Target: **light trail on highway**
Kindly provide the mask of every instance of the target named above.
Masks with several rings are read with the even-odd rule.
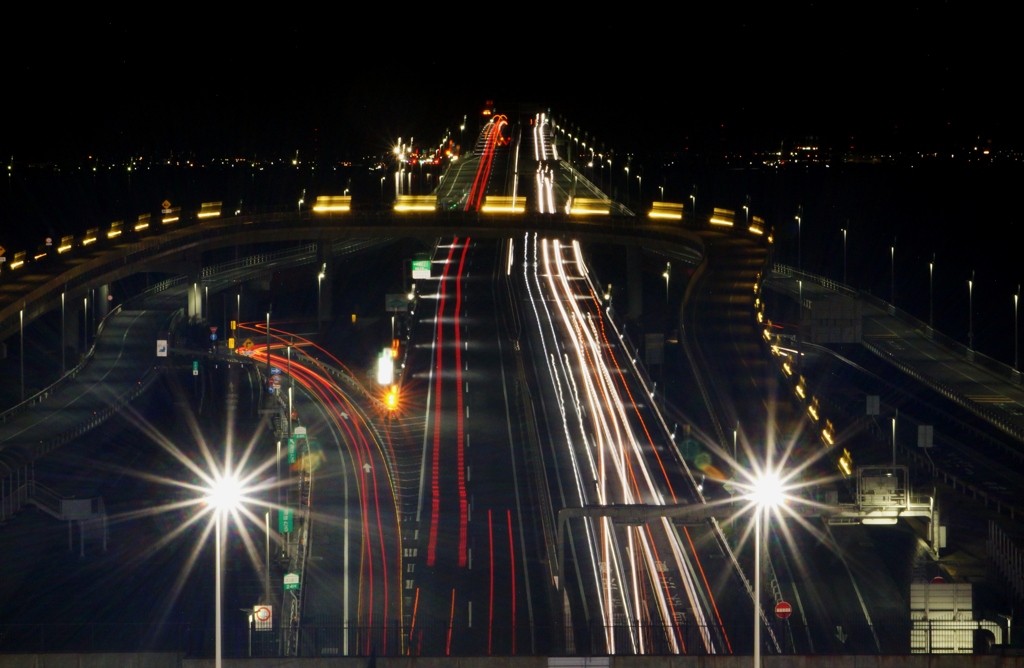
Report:
[[[658,424],[651,428],[643,413],[652,411],[646,387],[634,368],[623,367],[616,355],[600,301],[588,275],[578,243],[567,244],[526,235],[522,259],[526,289],[541,342],[552,392],[557,399],[564,441],[555,459],[569,463],[575,492],[567,505],[653,504],[682,503],[673,481],[692,480],[688,472],[671,472],[659,452],[669,438],[663,420],[655,413]],[[583,540],[589,559],[586,578],[598,599],[607,653],[695,652],[699,648],[687,646],[685,627],[696,626],[700,651],[713,654],[732,650],[702,565],[686,529],[681,534],[669,520],[640,527],[614,527],[609,519],[585,520]],[[684,501],[698,501],[688,495]]]
[[[491,121],[484,130],[485,138],[485,143],[474,180],[465,209],[467,211],[479,211],[484,200],[496,149],[502,142],[502,129],[509,124],[505,115],[499,115]]]
[[[388,633],[376,634],[376,629],[386,629],[390,623],[403,619],[401,590],[402,552],[400,541],[401,527],[397,489],[389,463],[394,457],[377,433],[364,409],[349,396],[325,368],[293,359],[272,351],[290,347],[315,348],[324,354],[333,357],[308,340],[271,327],[271,345],[270,364],[287,371],[309,396],[321,406],[323,414],[332,422],[334,432],[343,436],[354,474],[359,500],[360,561],[358,582],[356,624],[346,618],[349,627],[366,627],[370,631],[361,635],[360,651],[370,654],[378,639],[382,653],[387,653]],[[254,347],[250,356],[258,363],[267,364],[266,347]],[[261,323],[239,325],[244,329],[266,333],[266,326]],[[337,523],[340,518],[328,517],[324,521]]]

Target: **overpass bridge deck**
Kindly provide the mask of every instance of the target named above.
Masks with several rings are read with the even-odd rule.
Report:
[[[860,316],[860,342],[870,352],[980,417],[1019,441],[1024,442],[1024,392],[1018,371],[978,353],[934,330],[926,324],[879,299],[824,278],[803,273],[788,267],[777,265],[765,281],[764,287],[795,297],[802,295],[804,310],[803,320],[807,320],[807,313],[813,314],[816,304],[839,301],[844,302]]]

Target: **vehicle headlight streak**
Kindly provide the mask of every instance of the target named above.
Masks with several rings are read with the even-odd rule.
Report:
[[[571,259],[565,258],[565,247],[558,242],[537,241],[534,234],[533,262],[524,247],[524,277],[541,336],[545,359],[560,410],[578,493],[583,504],[588,503],[588,485],[595,482],[597,503],[665,503],[664,488],[674,501],[675,495],[657,451],[605,336],[600,304],[587,277],[578,244],[573,244]],[[601,590],[601,613],[605,621],[608,652],[615,653],[613,630],[618,613],[627,617],[634,652],[650,651],[649,637],[637,630],[653,622],[647,608],[653,606],[674,652],[685,652],[665,562],[659,555],[659,545],[671,552],[696,621],[703,630],[708,622],[694,580],[691,562],[672,523],[663,518],[661,531],[654,525],[626,530],[627,549],[618,549],[619,537],[609,519],[584,522],[595,579]],[[567,334],[572,350],[557,356],[548,350],[546,329],[555,343]],[[656,481],[647,458],[655,456],[665,481]],[[706,652],[718,652],[709,632],[701,632]],[[538,274],[537,247],[541,247],[546,290]],[[577,437],[570,427],[569,409],[576,412]],[[587,458],[581,463],[574,443],[581,442]],[[572,408],[565,407],[565,386],[571,387]],[[633,428],[638,420],[646,437],[643,444]],[[555,301],[559,327],[546,301]],[[589,294],[574,291],[573,284],[586,284]],[[642,592],[641,567],[651,588]],[[537,301],[543,306],[548,327],[538,312]],[[632,417],[621,396],[622,391],[633,408]],[[585,314],[580,303],[591,305]],[[537,287],[537,299],[531,284]]]
[[[629,426],[625,408],[617,393],[609,370],[604,361],[601,348],[593,331],[581,324],[586,320],[592,328],[593,320],[584,316],[579,307],[579,299],[570,286],[560,242],[556,241],[544,244],[545,263],[550,290],[556,295],[560,287],[564,298],[556,301],[564,322],[572,323],[577,335],[572,338],[580,369],[590,369],[590,373],[585,374],[591,410],[591,421],[600,420],[600,428],[605,432],[605,442],[601,452],[608,450],[616,469],[620,486],[621,502],[629,504],[646,502],[645,496],[658,505],[664,505],[664,499],[651,478],[649,469],[644,463],[640,445]],[[669,627],[675,625],[675,610],[665,595],[668,588],[663,576],[663,586],[654,586],[663,625]],[[648,535],[641,534],[642,538],[640,545],[651,576],[658,573],[656,551],[648,529]],[[628,458],[628,450],[632,451],[646,483],[646,495],[642,491],[635,477],[635,466]],[[606,411],[597,410],[597,397],[590,378],[596,373]],[[577,245],[574,263],[579,267],[580,275],[572,278],[582,280],[584,270]],[[694,610],[703,626],[705,622],[698,606],[694,604],[692,593],[688,592]],[[680,651],[679,642],[674,634],[670,634],[673,650]],[[548,252],[549,247],[553,249],[555,269],[552,273]],[[609,501],[606,489],[599,502],[606,505]],[[604,485],[608,478],[601,469],[599,479]],[[565,310],[566,302],[571,307],[571,317]],[[608,425],[610,417],[614,423],[614,432]],[[683,564],[678,563],[679,571],[684,570]],[[559,284],[554,283],[556,274]]]
[[[567,419],[567,413],[562,396],[560,378],[562,374],[556,373],[554,360],[559,359],[555,354],[548,351],[547,338],[543,333],[542,320],[537,308],[537,300],[543,305],[548,325],[551,331],[552,340],[556,341],[556,330],[545,300],[541,296],[541,284],[536,270],[537,264],[537,253],[536,234],[534,234],[534,245],[531,263],[529,249],[529,233],[524,237],[523,262],[523,276],[531,306],[534,312],[535,321],[541,330],[541,343],[544,353],[544,358],[557,396],[563,429],[566,437],[579,501],[581,505],[586,503],[588,498],[577,456],[576,449],[573,445],[573,437]],[[590,554],[591,575],[596,583],[602,582],[599,570],[599,560],[596,555],[597,544],[592,521],[584,522],[588,550]],[[605,606],[601,606],[601,613],[606,629],[610,626],[613,618],[607,615]],[[607,632],[607,637],[609,652],[614,652],[614,636]],[[594,467],[589,447],[584,449],[591,458],[591,471]],[[534,299],[534,293],[531,283],[536,286],[538,298]],[[562,505],[568,505],[563,490]],[[566,370],[563,366],[560,372],[568,376]]]

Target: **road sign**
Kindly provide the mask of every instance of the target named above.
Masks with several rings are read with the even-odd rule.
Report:
[[[192,375],[197,376],[199,375],[199,364],[198,360],[193,360],[192,365]]]
[[[157,348],[156,357],[168,357],[168,340],[157,340]]]
[[[281,373],[281,369],[277,367],[271,367],[270,371],[271,375],[280,375]]]
[[[293,529],[293,510],[289,509],[280,509],[278,512],[278,529],[279,533],[291,533]]]
[[[210,326],[210,330],[212,334],[216,334],[218,327],[216,326]]]
[[[307,433],[306,427],[302,426],[296,426],[294,429],[294,434],[296,438],[302,437],[302,438],[306,437]]]
[[[781,619],[785,619],[789,617],[792,613],[792,608],[789,602],[781,601],[776,604],[775,609],[775,613],[777,617]]]
[[[288,463],[292,464],[297,461],[297,452],[296,437],[289,437],[288,440],[287,449]]]
[[[217,335],[216,333],[211,333],[210,336],[210,340],[213,341],[217,341],[218,336]]]
[[[385,310],[389,312],[407,312],[409,303],[407,298],[407,294],[392,294],[386,294],[385,303]]]
[[[918,425],[918,447],[923,448],[929,448],[933,447],[934,431],[934,425]]]
[[[272,606],[268,605],[258,605],[253,607],[253,613],[252,618],[254,625],[256,631],[268,631],[272,630],[273,624],[273,619]]]
[[[880,397],[877,395],[868,395],[866,405],[866,414],[875,416],[880,415]]]
[[[285,591],[297,591],[300,587],[300,577],[298,573],[288,573],[284,575],[283,582],[283,587]]]
[[[412,276],[414,280],[427,279],[431,278],[431,259],[417,259],[412,261]]]

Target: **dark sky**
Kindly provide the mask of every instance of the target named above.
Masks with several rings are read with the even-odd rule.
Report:
[[[206,21],[201,17],[172,15],[148,21],[29,22],[17,29],[5,63],[8,119],[0,136],[4,159],[44,160],[91,153],[118,160],[132,152],[203,150],[252,154],[318,146],[323,153],[357,152],[386,146],[400,134],[437,138],[442,129],[491,99],[508,110],[523,102],[548,105],[623,151],[656,149],[725,128],[731,137],[774,138],[780,134],[832,138],[926,134],[948,125],[1006,140],[1019,138],[1012,103],[1021,64],[1009,16],[985,12],[972,3],[932,3],[916,7],[898,3],[799,3],[765,6],[753,11],[735,6],[700,15],[686,7],[591,16],[579,7],[571,14],[511,7],[446,18],[436,5],[419,16],[390,16],[386,6],[369,19],[355,12],[275,16],[263,21]]]

